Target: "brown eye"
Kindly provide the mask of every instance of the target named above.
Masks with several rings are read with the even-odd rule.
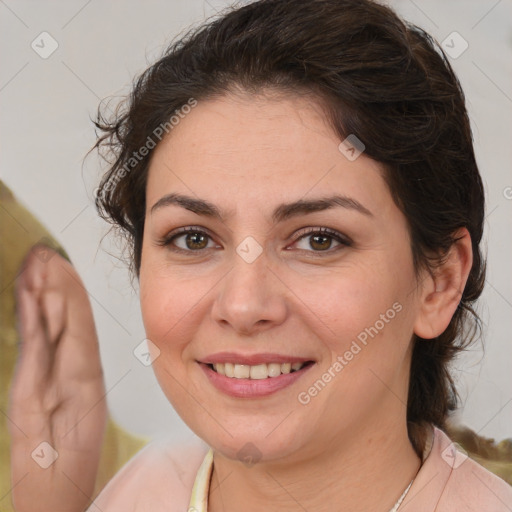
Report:
[[[206,248],[207,244],[207,235],[197,232],[199,233],[190,233],[183,235],[185,238],[185,243],[187,247],[192,250],[202,249]]]
[[[315,249],[320,250],[326,250],[330,248],[333,240],[332,237],[323,235],[312,235],[310,238],[310,246]]]
[[[302,247],[297,247],[301,250],[312,252],[333,252],[339,248],[351,245],[351,241],[346,237],[335,231],[325,228],[316,228],[302,233],[293,245],[302,244]],[[338,245],[331,250],[333,242]]]
[[[181,228],[178,232],[171,233],[157,243],[174,251],[181,252],[199,252],[209,248],[217,247],[216,245],[207,233],[200,229],[192,227]]]

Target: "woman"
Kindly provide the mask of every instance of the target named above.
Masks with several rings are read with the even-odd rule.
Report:
[[[483,227],[484,197],[461,87],[441,51],[424,31],[404,23],[388,8],[368,0],[263,0],[232,11],[183,38],[139,78],[125,107],[113,120],[98,119],[97,125],[104,133],[96,145],[112,162],[96,193],[99,213],[124,231],[131,247],[132,268],[140,283],[140,300],[151,360],[157,377],[171,404],[204,444],[168,454],[165,448],[154,446],[143,451],[110,482],[89,510],[186,510],[217,512],[244,509],[386,511],[509,510],[512,503],[511,487],[457,451],[442,430],[457,401],[447,364],[471,338],[472,305],[482,291],[486,267],[479,248]],[[89,456],[87,476],[94,472],[95,456]]]

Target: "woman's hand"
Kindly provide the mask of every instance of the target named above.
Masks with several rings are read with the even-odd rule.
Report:
[[[93,316],[87,293],[79,276],[71,264],[50,248],[36,245],[28,254],[16,283],[18,325],[21,341],[20,354],[11,388],[9,415],[11,439],[12,495],[16,511],[82,512],[93,498],[94,487],[107,415],[103,377]]]

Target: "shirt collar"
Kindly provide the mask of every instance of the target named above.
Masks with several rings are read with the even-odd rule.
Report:
[[[198,470],[192,491],[189,505],[188,512],[207,512],[209,490],[213,468],[213,449],[210,447],[204,458],[202,463]],[[425,447],[423,453],[422,462],[425,462],[431,453],[436,435],[436,429],[432,426],[428,431]]]

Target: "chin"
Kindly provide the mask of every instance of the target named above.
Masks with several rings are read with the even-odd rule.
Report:
[[[197,435],[203,439],[207,444],[227,458],[240,461],[249,466],[259,462],[268,462],[290,457],[302,448],[302,440],[297,434],[284,429],[279,433],[276,428],[277,423],[274,416],[273,421],[259,425],[254,428],[248,428],[241,425],[238,429],[234,427],[234,423],[230,423],[229,434],[218,425],[205,431],[201,429],[193,429]]]

